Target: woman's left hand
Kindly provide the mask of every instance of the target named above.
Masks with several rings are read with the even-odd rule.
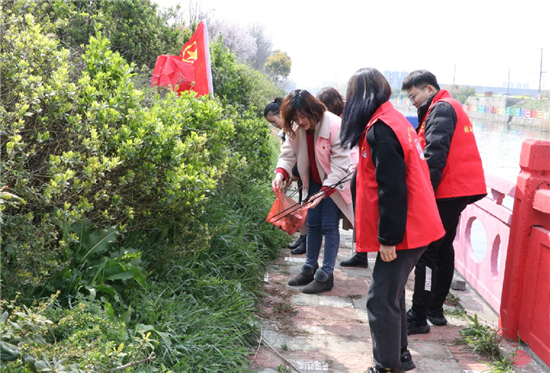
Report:
[[[310,198],[309,197],[309,201],[305,207],[308,209],[311,209],[316,207],[321,201],[321,200],[325,198],[325,193],[323,192],[319,192],[315,194]]]
[[[396,251],[396,246],[389,246],[380,244],[380,255],[382,260],[386,262],[394,261],[393,260],[397,258]]]

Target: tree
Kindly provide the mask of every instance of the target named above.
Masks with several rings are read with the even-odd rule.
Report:
[[[78,55],[84,52],[83,47],[96,32],[99,23],[104,35],[110,39],[112,50],[120,53],[127,62],[133,62],[139,67],[145,65],[150,68],[154,67],[158,55],[165,54],[178,54],[182,45],[190,36],[189,30],[179,28],[174,24],[168,24],[177,16],[173,10],[163,12],[159,11],[157,5],[150,0],[94,1],[57,1],[37,2],[37,7],[44,7],[44,15],[49,18],[51,22],[61,21],[55,32],[63,46],[72,50]]]
[[[257,47],[255,39],[247,28],[233,21],[225,20],[213,20],[209,26],[209,33],[212,39],[217,39],[221,34],[223,46],[236,56],[240,61],[249,62],[255,58],[257,51]]]
[[[251,35],[255,38],[256,42],[257,49],[255,58],[251,61],[253,68],[260,71],[263,69],[268,57],[272,54],[272,41],[265,34],[265,26],[258,24],[251,25],[250,30]]]
[[[265,71],[267,72],[275,83],[280,82],[287,78],[290,73],[291,69],[292,62],[290,57],[286,53],[276,49],[272,55],[268,57],[267,61],[264,66]]]
[[[468,97],[476,95],[475,94],[475,88],[470,86],[463,86],[454,85],[447,87],[447,89],[453,98],[457,99],[460,103],[464,104],[466,101]]]

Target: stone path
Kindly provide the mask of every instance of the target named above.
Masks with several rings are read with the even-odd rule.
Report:
[[[334,276],[334,287],[331,291],[316,295],[301,294],[301,287],[289,287],[287,281],[298,273],[306,255],[292,255],[288,249],[283,249],[279,259],[265,276],[265,299],[260,311],[262,323],[261,345],[250,356],[252,371],[260,373],[285,372],[289,373],[298,372],[319,373],[324,372],[347,373],[364,373],[372,364],[372,345],[366,310],[366,295],[376,254],[369,254],[369,268],[343,268],[338,263],[352,256],[351,231],[341,231],[341,244]],[[464,345],[458,343],[461,339],[460,330],[468,324],[464,317],[447,315],[450,324],[443,326],[431,326],[431,333],[409,336],[409,347],[417,368],[410,373],[444,372],[449,373],[473,373],[490,371],[490,367]],[[467,286],[465,291],[452,291],[459,299],[460,305],[471,315],[477,314],[481,320],[494,326],[498,325],[498,316]],[[550,371],[547,366],[540,363],[526,351],[519,349],[515,372],[543,373]],[[409,307],[414,275],[412,273],[407,288],[407,302]],[[511,354],[515,347],[505,341],[500,348]],[[450,305],[446,309],[450,311],[457,308]]]

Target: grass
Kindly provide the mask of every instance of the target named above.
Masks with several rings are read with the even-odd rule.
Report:
[[[490,368],[484,372],[503,373],[515,373],[513,364],[517,358],[518,345],[511,354],[502,355],[499,345],[502,338],[498,334],[499,329],[481,323],[477,314],[472,315],[464,314],[469,324],[469,325],[460,332],[463,337],[462,343],[466,344],[476,353],[486,358],[490,359],[490,361],[481,361]]]
[[[517,348],[511,356],[500,356],[496,358],[491,362],[483,362],[491,368],[484,372],[499,373],[516,373],[513,365],[516,359],[517,359],[516,354]]]
[[[480,322],[477,313],[473,316],[466,314],[466,318],[469,324],[469,325],[460,332],[463,337],[463,343],[467,344],[474,352],[486,357],[493,359],[500,357],[500,352],[499,347],[500,337],[498,334],[498,329],[493,328]]]
[[[171,262],[153,276],[145,294],[137,294],[131,303],[135,306],[137,318],[133,323],[148,326],[158,338],[160,342],[155,352],[157,356],[156,367],[160,362],[175,372],[249,372],[249,348],[256,343],[260,331],[256,313],[256,303],[259,299],[263,276],[272,259],[276,258],[281,247],[285,245],[288,236],[267,223],[259,224],[265,219],[273,198],[270,189],[264,186],[251,184],[244,185],[236,181],[212,200],[205,213],[205,224],[214,227],[209,247],[199,252],[191,253],[181,259]]]
[[[282,314],[287,314],[291,316],[295,316],[297,313],[297,311],[289,304],[278,304],[273,308],[273,312],[279,313]]]
[[[453,309],[451,310],[445,310],[445,314],[446,314],[453,317],[460,318],[465,318],[466,316],[466,312],[462,306],[458,305]]]
[[[292,369],[289,367],[281,364],[277,367],[277,371],[283,373],[291,373]]]
[[[456,306],[460,304],[460,297],[450,292],[449,292],[446,298],[445,303],[452,306]]]

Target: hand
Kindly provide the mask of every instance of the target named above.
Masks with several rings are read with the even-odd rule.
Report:
[[[291,188],[290,187],[292,183],[292,182],[300,180],[300,178],[296,176],[292,175],[286,180],[285,184],[287,188]]]
[[[305,207],[308,209],[311,209],[316,207],[321,201],[321,200],[325,198],[325,193],[323,192],[318,192],[309,198],[309,202],[307,203]]]
[[[277,173],[273,181],[272,182],[272,188],[275,194],[283,191],[283,185],[284,175],[281,173]]]
[[[380,244],[380,255],[382,260],[386,262],[394,261],[393,260],[397,258],[396,251],[396,246],[389,246]]]

